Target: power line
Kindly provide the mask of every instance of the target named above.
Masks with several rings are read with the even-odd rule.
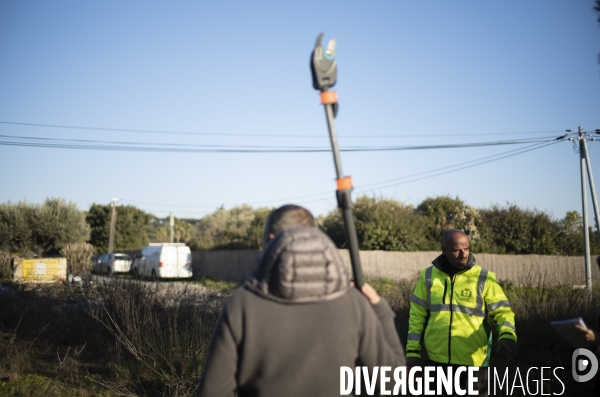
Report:
[[[31,123],[25,123],[6,121],[0,121],[0,124],[27,126],[50,128],[72,129],[96,131],[125,132],[153,134],[180,135],[219,136],[254,137],[285,138],[326,138],[326,135],[321,134],[317,135],[301,134],[286,135],[280,134],[256,134],[224,133],[195,132],[187,131],[159,130],[115,128],[101,127],[79,126]],[[423,137],[447,137],[470,136],[481,136],[483,133],[466,133],[462,134],[407,134],[385,135],[339,135],[340,138],[400,138]],[[565,130],[547,130],[545,131],[511,132],[491,133],[485,133],[485,135],[504,135],[557,133]]]
[[[378,190],[399,185],[418,181],[469,168],[521,154],[546,147],[561,142],[556,140],[549,143],[538,143],[523,148],[515,149],[480,158],[435,169],[419,173],[383,181],[375,182],[368,184],[355,186],[357,189],[361,189],[361,192],[366,192]],[[292,197],[267,200],[258,202],[249,202],[248,205],[263,205],[269,203],[275,203],[288,202],[300,200],[301,203],[307,203],[333,199],[334,197],[331,191],[321,193]],[[167,204],[150,204],[153,205],[169,207],[218,207],[223,204],[217,205],[191,205],[187,206],[181,205],[179,206]],[[388,184],[384,186],[367,189],[362,188],[381,184]],[[302,200],[304,198],[320,197],[313,200]],[[389,183],[402,180],[397,183]],[[129,201],[134,203],[136,201]]]
[[[0,135],[0,145],[44,148],[90,150],[115,151],[188,153],[313,153],[330,152],[330,148],[298,147],[282,147],[262,146],[258,147],[246,145],[198,145],[182,144],[135,142],[103,141],[94,140],[64,139],[37,137],[27,137],[8,135]],[[406,150],[446,149],[463,148],[551,142],[557,139],[563,139],[567,135],[560,137],[546,137],[538,139],[523,139],[499,141],[425,145],[399,146],[370,147],[366,146],[341,148],[340,151],[347,152],[401,151]]]
[[[435,173],[433,176],[441,175],[439,172],[445,173],[445,171],[451,172],[450,169],[456,168],[456,170],[467,168],[466,166],[470,164],[474,166],[506,158],[512,156],[548,146],[551,144],[558,143],[558,141],[544,144],[538,143],[522,148],[515,149],[508,151],[460,163],[424,172],[384,181],[367,184],[361,186],[364,187],[373,186],[397,181]]]
[[[159,148],[163,147],[182,148],[194,147],[203,149],[210,148],[228,148],[235,147],[267,149],[321,149],[313,146],[276,146],[254,145],[223,145],[205,144],[199,145],[187,143],[183,144],[156,142],[143,142],[121,141],[105,141],[85,139],[52,138],[42,137],[19,136],[11,135],[0,135],[0,138],[12,139],[16,142],[46,142],[52,146],[57,146],[63,144],[67,146],[73,146],[80,145],[84,148],[91,147],[96,147],[96,145],[106,145],[107,147],[122,148],[134,148],[138,147]]]
[[[470,168],[476,166],[496,161],[513,156],[549,146],[554,145],[560,141],[555,141],[537,146],[510,154],[499,157],[483,161],[478,162],[472,165],[460,167],[454,169],[438,172],[434,174],[417,178],[412,179],[407,181],[395,183],[379,187],[366,190],[367,191],[371,191],[395,186],[407,183],[419,181],[425,179],[442,175],[449,173],[458,171]]]
[[[415,174],[411,176],[402,177],[396,179],[404,179],[413,178],[408,180],[374,188],[362,190],[366,192],[383,189],[404,184],[415,182],[426,179],[462,170],[476,166],[503,159],[534,150],[553,145],[560,141],[555,141],[541,145],[534,145],[528,149],[522,149],[519,151],[513,151],[514,153],[504,155],[499,157],[487,159],[483,158],[478,162],[471,165],[450,169],[447,168],[457,167],[462,164],[457,164],[453,166],[441,168],[437,170],[428,171],[427,173],[436,172],[428,176],[415,177],[419,175],[426,173]],[[314,199],[316,200],[298,201],[302,203],[307,203],[320,201],[323,199]],[[385,182],[379,182],[371,184],[371,185],[383,183]]]

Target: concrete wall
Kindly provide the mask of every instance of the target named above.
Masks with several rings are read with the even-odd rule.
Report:
[[[193,252],[192,255],[194,278],[205,277],[235,281],[241,281],[247,278],[254,267],[255,261],[260,251],[254,250],[232,250],[230,251],[211,251]]]
[[[496,272],[498,280],[509,280],[518,285],[536,285],[540,283],[548,285],[564,284],[575,285],[585,285],[584,257],[549,256],[541,255],[516,255],[474,254],[478,264],[487,269]],[[400,252],[378,251],[360,251],[363,272],[366,277],[385,277],[395,280],[407,280],[416,279],[420,271],[430,265],[432,260],[438,256],[440,252]],[[252,271],[259,251],[249,250],[237,251],[209,251],[192,253],[193,257],[194,277],[205,277],[236,281],[244,280]],[[599,280],[600,272],[595,262],[596,258],[592,258],[592,280]],[[350,263],[348,250],[340,250],[341,255],[350,270]]]

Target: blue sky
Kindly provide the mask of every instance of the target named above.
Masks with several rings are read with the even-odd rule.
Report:
[[[524,139],[551,139],[582,126],[587,132],[600,128],[600,66],[596,60],[600,47],[600,29],[590,1],[541,0],[492,2],[395,0],[368,3],[355,1],[254,2],[40,1],[6,1],[0,2],[0,136],[63,139],[192,145],[304,147],[330,148],[324,114],[310,79],[309,58],[319,32],[337,39],[339,114],[335,122],[341,147],[437,145]],[[109,203],[113,197],[162,217],[173,211],[177,217],[200,218],[222,205],[278,206],[290,202],[304,205],[319,215],[335,209],[335,173],[331,153],[177,153],[83,150],[0,145],[0,201],[42,202],[46,197],[61,197],[87,210],[92,203]],[[514,203],[521,207],[547,211],[559,219],[569,210],[581,211],[579,161],[570,141],[442,175],[405,183],[409,176],[519,149],[527,145],[375,152],[344,152],[341,156],[344,173],[353,177],[356,194],[392,198],[414,206],[429,196],[450,195],[478,208]],[[591,162],[595,167],[596,185],[600,185],[600,143],[589,142]],[[196,134],[165,134],[122,130],[189,132]],[[105,128],[89,129],[46,127],[41,125]]]

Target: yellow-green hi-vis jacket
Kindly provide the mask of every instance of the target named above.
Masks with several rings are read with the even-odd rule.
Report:
[[[516,341],[515,323],[514,314],[501,287],[497,282],[495,274],[482,268],[475,263],[474,257],[470,254],[469,263],[470,267],[455,274],[451,277],[441,269],[450,265],[444,257],[440,256],[433,261],[433,265],[422,271],[413,295],[411,299],[408,337],[406,357],[420,357],[422,340],[430,360],[436,362],[472,366],[488,366],[491,347],[491,323],[498,328],[499,339],[508,338]]]

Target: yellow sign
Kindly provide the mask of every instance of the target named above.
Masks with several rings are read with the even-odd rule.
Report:
[[[59,277],[59,263],[60,259],[55,259],[42,258],[38,259],[24,259],[22,263],[23,281],[33,280],[48,281],[57,280]]]

